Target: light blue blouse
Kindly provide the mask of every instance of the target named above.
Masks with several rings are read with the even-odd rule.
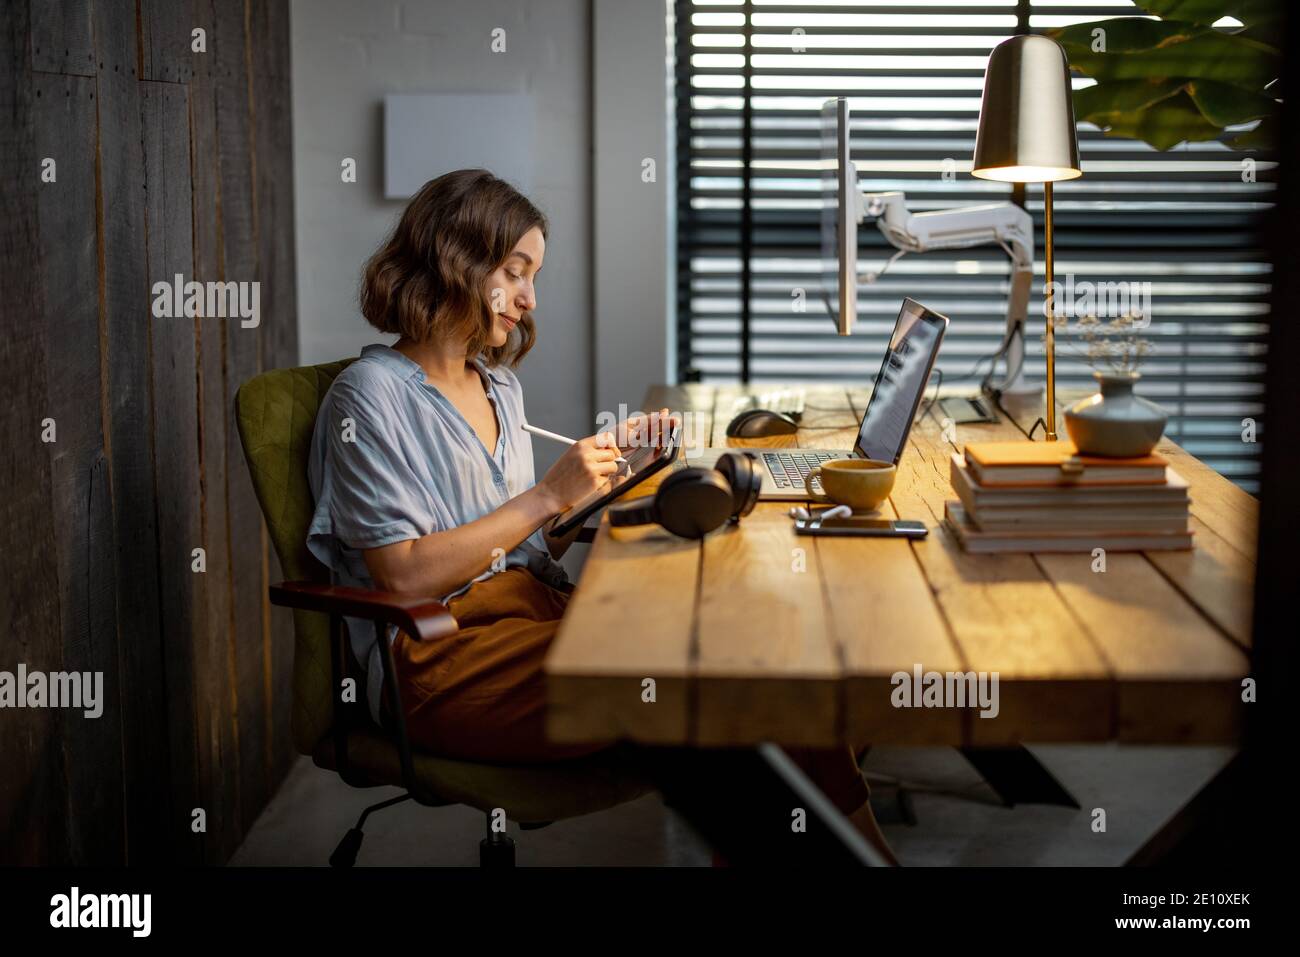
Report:
[[[308,536],[308,550],[330,569],[336,584],[373,588],[361,551],[458,527],[490,513],[535,484],[531,438],[521,427],[525,420],[521,385],[511,369],[474,360],[496,414],[500,433],[491,454],[462,415],[426,378],[419,364],[386,345],[365,346],[360,357],[336,378],[318,411],[309,458],[309,481],[316,505]],[[526,566],[542,581],[557,587],[568,581],[564,568],[551,558],[541,528],[507,553],[484,557],[493,563],[482,575],[437,598],[444,602],[468,590],[471,585],[509,567]],[[349,618],[351,648],[367,672],[366,693],[372,716],[378,722],[383,673],[372,622]]]

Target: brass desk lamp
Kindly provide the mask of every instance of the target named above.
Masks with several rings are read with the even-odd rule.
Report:
[[[991,53],[986,73],[972,172],[975,177],[1006,182],[1043,182],[1045,218],[1046,413],[1044,417],[1047,441],[1056,440],[1055,407],[1052,183],[1082,176],[1071,96],[1070,68],[1066,52],[1056,41],[1040,35],[1018,35],[1001,42]]]

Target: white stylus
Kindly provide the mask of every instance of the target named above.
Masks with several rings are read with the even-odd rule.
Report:
[[[546,430],[524,423],[522,426],[523,430],[536,435],[570,445],[575,444],[577,440]],[[628,465],[626,459],[619,455],[615,461],[622,466]]]

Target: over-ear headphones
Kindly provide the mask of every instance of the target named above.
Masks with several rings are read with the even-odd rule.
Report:
[[[762,475],[751,453],[723,453],[713,468],[689,467],[670,473],[654,493],[611,506],[609,510],[610,523],[614,526],[630,526],[657,523],[673,534],[690,539],[698,539],[729,521],[737,522],[754,508],[762,483]]]

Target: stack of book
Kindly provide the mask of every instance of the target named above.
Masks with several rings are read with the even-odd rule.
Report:
[[[1097,547],[1112,551],[1191,549],[1188,485],[1159,454],[1129,459],[1080,456],[1070,441],[1041,442],[1015,441],[969,443],[963,455],[952,456],[950,481],[960,501],[945,503],[945,521],[967,552],[1090,552]]]

